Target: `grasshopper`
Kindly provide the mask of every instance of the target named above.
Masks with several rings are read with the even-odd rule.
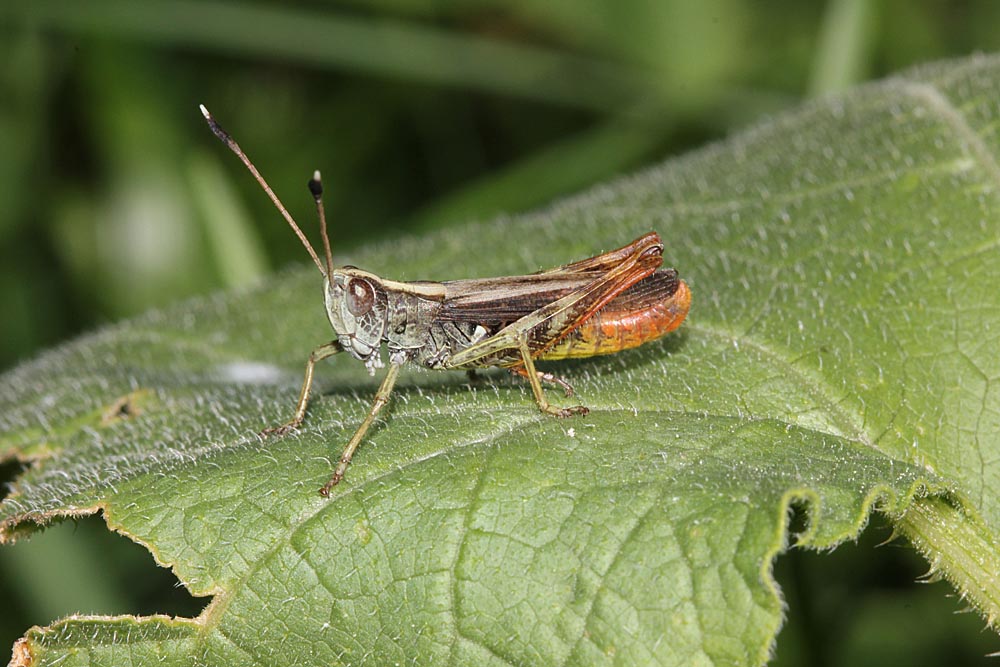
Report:
[[[320,175],[317,170],[309,183],[318,214],[325,255],[324,264],[300,228],[235,140],[219,125],[204,106],[199,107],[214,134],[243,162],[304,246],[323,277],[325,311],[337,339],[316,347],[309,356],[294,416],[285,424],[265,429],[260,435],[283,435],[299,427],[306,415],[316,363],[343,351],[360,360],[371,374],[384,367],[383,348],[387,351],[389,366],[367,415],[345,447],[331,478],[319,491],[324,498],[341,481],[354,454],[379,412],[387,404],[402,365],[414,364],[433,370],[473,370],[499,366],[528,380],[539,410],[558,417],[588,414],[586,406],[558,407],[549,403],[541,383],[561,386],[568,398],[574,390],[566,380],[536,369],[534,361],[586,357],[614,353],[652,341],[677,328],[688,314],[691,292],[674,269],[662,269],[664,245],[653,231],[616,250],[535,274],[481,279],[404,282],[389,280],[352,266],[334,267],[327,230]]]

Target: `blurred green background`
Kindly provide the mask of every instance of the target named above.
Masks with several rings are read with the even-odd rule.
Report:
[[[249,176],[209,133],[196,107],[203,102],[246,149],[296,216],[312,234],[314,213],[304,184],[315,167],[323,170],[335,252],[344,255],[359,243],[528,209],[718,138],[797,103],[916,63],[1000,48],[1000,1],[827,0],[361,0],[255,3],[148,0],[5,1],[0,4],[0,364],[4,369],[78,333],[183,297],[251,282],[276,269],[308,258]],[[908,548],[873,548],[891,532],[885,525],[868,530],[858,546],[842,547],[831,555],[793,553],[780,559],[777,573],[789,600],[789,622],[780,637],[775,665],[983,664],[1000,643],[975,614],[953,615],[961,606],[944,583],[922,588],[913,583],[925,567]],[[204,602],[192,599],[147,553],[92,519],[61,524],[14,547],[0,548],[0,647],[9,646],[28,626],[74,612],[197,614]],[[0,482],[12,481],[19,464],[0,465]]]

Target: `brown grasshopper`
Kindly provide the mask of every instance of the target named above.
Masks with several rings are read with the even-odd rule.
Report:
[[[301,241],[324,278],[325,309],[337,340],[316,347],[309,356],[294,416],[285,424],[263,430],[262,435],[282,435],[298,427],[306,415],[315,363],[344,351],[363,362],[371,374],[384,366],[383,345],[388,353],[389,367],[367,415],[346,446],[330,479],[319,491],[324,497],[343,478],[352,456],[381,409],[387,403],[401,367],[409,362],[434,370],[468,370],[497,366],[528,379],[539,410],[561,418],[589,412],[585,406],[557,407],[548,403],[541,382],[559,385],[569,397],[574,391],[567,381],[536,369],[534,361],[596,356],[633,348],[676,329],[686,317],[690,304],[691,292],[674,269],[661,269],[663,245],[656,232],[647,233],[622,248],[584,260],[529,275],[436,282],[395,282],[351,266],[334,268],[327,230],[319,171],[308,184],[316,204],[325,251],[325,265],[290,214],[236,142],[201,105],[201,111],[212,130],[244,163]]]

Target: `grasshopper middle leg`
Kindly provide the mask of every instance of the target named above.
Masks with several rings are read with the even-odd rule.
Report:
[[[535,371],[540,381],[551,385],[555,385],[562,388],[566,397],[571,397],[575,394],[575,390],[569,382],[563,378],[548,372]],[[524,367],[518,366],[509,369],[510,373],[527,379],[527,372]]]
[[[391,364],[385,377],[376,394],[372,405],[366,417],[344,449],[339,462],[331,478],[319,491],[320,495],[327,497],[331,489],[341,481],[352,458],[354,453],[379,412],[387,403],[398,375],[400,368],[400,364]]]

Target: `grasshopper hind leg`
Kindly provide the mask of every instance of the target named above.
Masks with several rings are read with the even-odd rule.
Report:
[[[554,383],[562,387],[568,396],[573,395],[573,389],[566,381],[551,374],[537,371],[526,341],[522,338],[519,342],[519,347],[524,365],[510,369],[514,373],[526,377],[530,384],[538,407],[542,412],[559,417],[568,417],[574,415],[586,415],[590,410],[584,406],[580,405],[564,408],[551,405],[545,397],[541,383],[543,381]]]

